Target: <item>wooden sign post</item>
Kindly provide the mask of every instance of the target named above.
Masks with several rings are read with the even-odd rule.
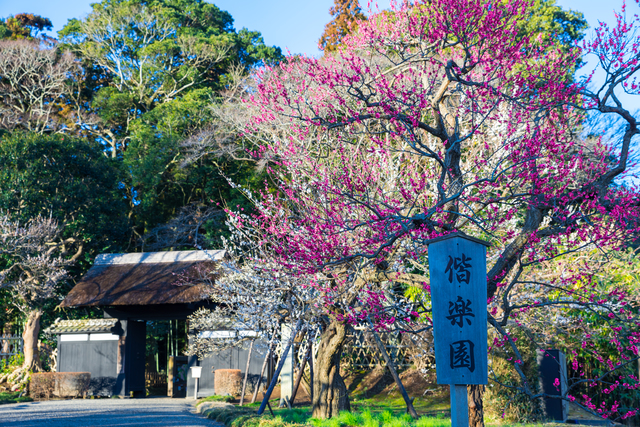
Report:
[[[487,353],[487,292],[486,269],[486,242],[457,232],[432,241],[428,251],[435,347],[437,384],[450,384],[452,427],[468,427],[467,384],[488,384]]]

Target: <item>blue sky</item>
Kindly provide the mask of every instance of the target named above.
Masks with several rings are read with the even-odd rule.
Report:
[[[235,26],[238,30],[243,27],[261,32],[267,44],[279,46],[293,53],[305,53],[309,55],[318,55],[317,42],[326,23],[330,20],[329,10],[334,0],[218,0],[213,2],[219,7],[231,13],[235,20]],[[0,18],[24,12],[35,13],[50,18],[56,31],[62,28],[69,18],[82,18],[91,11],[90,4],[96,0],[0,0]],[[600,19],[613,22],[613,10],[620,7],[621,1],[591,0],[560,0],[556,2],[566,9],[582,11],[592,27]],[[390,0],[378,0],[379,8],[387,8]],[[362,7],[367,10],[367,0],[361,0]]]

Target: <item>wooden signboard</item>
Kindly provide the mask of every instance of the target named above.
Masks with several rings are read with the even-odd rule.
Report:
[[[484,242],[455,233],[452,238],[448,236],[429,245],[429,269],[430,273],[435,345],[437,382],[441,384],[488,384],[487,357],[487,293],[486,270],[486,248]]]
[[[452,426],[468,426],[467,384],[488,384],[487,347],[487,291],[486,268],[486,243],[460,233],[455,233],[433,241],[428,250],[436,362],[437,383],[451,385]]]

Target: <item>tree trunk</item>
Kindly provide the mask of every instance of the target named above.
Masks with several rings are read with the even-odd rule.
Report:
[[[2,353],[10,353],[11,347],[11,343],[12,341],[8,339],[4,339],[3,341],[2,339],[2,345],[0,349],[1,354]],[[3,332],[3,338],[11,338],[12,336],[12,332],[13,326],[11,323],[7,323],[4,325]]]
[[[346,325],[333,320],[322,334],[314,366],[314,371],[312,411],[312,416],[316,418],[327,419],[337,415],[339,411],[350,411],[350,406],[347,388],[340,374],[340,360],[343,347],[346,337]]]
[[[469,418],[469,427],[484,427],[483,395],[484,393],[484,385],[468,385],[468,402],[469,408],[468,412]]]
[[[40,366],[38,344],[38,337],[40,329],[40,320],[43,313],[38,309],[29,312],[26,324],[25,325],[23,334],[24,348],[24,356],[25,358],[23,366],[29,370],[38,371],[40,370]]]

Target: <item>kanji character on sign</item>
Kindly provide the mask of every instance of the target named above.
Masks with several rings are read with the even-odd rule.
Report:
[[[460,295],[455,302],[449,301],[449,316],[446,316],[447,319],[451,321],[451,326],[456,324],[460,327],[463,327],[464,323],[464,320],[466,320],[468,325],[471,325],[471,321],[468,317],[476,317],[472,312],[471,306],[471,302],[468,298],[466,302],[465,302]]]
[[[450,344],[450,365],[451,369],[464,368],[468,368],[471,373],[475,370],[475,361],[473,349],[474,349],[474,343],[468,340],[462,340]]]
[[[461,257],[456,257],[455,259],[451,256],[449,256],[449,260],[445,273],[449,273],[449,282],[452,283],[454,271],[456,274],[456,278],[458,282],[464,282],[467,284],[469,284],[471,274],[470,273],[471,266],[468,262],[472,260],[470,257],[468,257],[463,253]]]

